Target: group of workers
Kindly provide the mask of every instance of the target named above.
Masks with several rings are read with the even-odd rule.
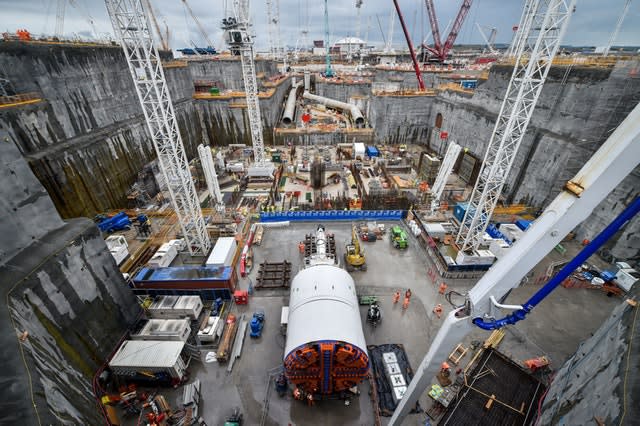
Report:
[[[307,403],[309,406],[313,406],[314,404],[313,392],[306,392],[298,387],[295,387],[293,393],[294,399],[299,400],[305,400],[306,398]]]
[[[402,305],[402,309],[405,310],[407,309],[410,303],[412,293],[410,288],[405,291],[404,300]],[[433,313],[439,318],[441,318],[443,311],[442,304],[438,303],[433,309]],[[393,303],[394,305],[398,303],[400,299],[401,295],[401,290],[396,290],[393,296]],[[442,282],[439,287],[439,294],[444,295],[448,286],[445,282]]]
[[[409,305],[411,296],[412,294],[411,289],[407,289],[405,293],[403,304],[402,306],[403,310],[407,309]],[[398,290],[394,293],[393,300],[394,305],[398,303],[400,299],[401,292]]]

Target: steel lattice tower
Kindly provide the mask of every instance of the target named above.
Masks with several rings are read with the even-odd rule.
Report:
[[[487,150],[479,176],[470,199],[467,211],[461,225],[456,241],[460,248],[460,254],[471,255],[477,250],[500,195],[520,145],[523,139],[552,62],[557,52],[575,6],[575,0],[537,0],[530,5],[522,37],[517,46],[514,69]]]
[[[172,203],[178,218],[181,229],[191,255],[206,255],[212,245],[207,233],[198,198],[191,176],[187,159],[175,116],[174,110],[161,63],[150,29],[148,11],[143,6],[142,0],[106,0],[107,9],[111,19],[115,34],[122,46],[144,114],[158,158],[160,167],[166,180]]]
[[[256,75],[254,59],[253,39],[250,33],[249,0],[234,0],[235,19],[231,21],[223,20],[223,28],[227,33],[227,41],[232,51],[237,51],[240,55],[247,107],[254,154],[255,166],[248,174],[261,174],[266,175],[273,170],[265,160],[264,151],[264,145]]]

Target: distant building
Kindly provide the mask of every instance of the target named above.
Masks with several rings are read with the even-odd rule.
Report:
[[[339,49],[340,54],[351,54],[366,50],[366,43],[361,39],[354,37],[345,37],[335,42],[333,47]]]

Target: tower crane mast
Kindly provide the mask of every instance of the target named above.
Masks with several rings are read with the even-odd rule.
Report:
[[[325,72],[325,77],[333,77],[333,72],[331,66],[330,50],[329,39],[329,27],[328,8],[328,4],[327,0],[324,0],[324,32],[325,30],[324,38],[324,42],[326,51],[325,64],[326,65]]]
[[[142,0],[105,0],[115,34],[122,46],[158,159],[161,171],[166,181],[174,209],[189,251],[193,255],[206,255],[210,249],[211,243],[207,232],[198,197],[192,180],[186,155],[175,115],[173,105],[158,52],[155,46],[150,28],[149,10],[145,8]]]
[[[270,175],[272,170],[265,158],[261,116],[259,103],[257,82],[254,59],[253,39],[250,33],[249,0],[234,0],[234,11],[235,17],[223,19],[222,28],[226,31],[228,44],[232,50],[238,51],[240,55],[247,107],[253,147],[255,166],[249,170],[249,175]]]
[[[65,11],[66,5],[66,0],[58,0],[57,4],[56,15],[56,24],[54,32],[55,37],[60,38],[63,36],[64,26]]]

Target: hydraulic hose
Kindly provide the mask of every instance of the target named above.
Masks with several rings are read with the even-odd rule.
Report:
[[[501,319],[486,321],[479,317],[473,319],[473,323],[477,326],[485,330],[493,330],[523,320],[528,313],[547,296],[575,270],[580,266],[623,226],[640,211],[640,197],[637,197],[619,216],[612,222],[592,241],[587,245],[567,264],[537,292],[524,304],[522,309],[517,310]]]

